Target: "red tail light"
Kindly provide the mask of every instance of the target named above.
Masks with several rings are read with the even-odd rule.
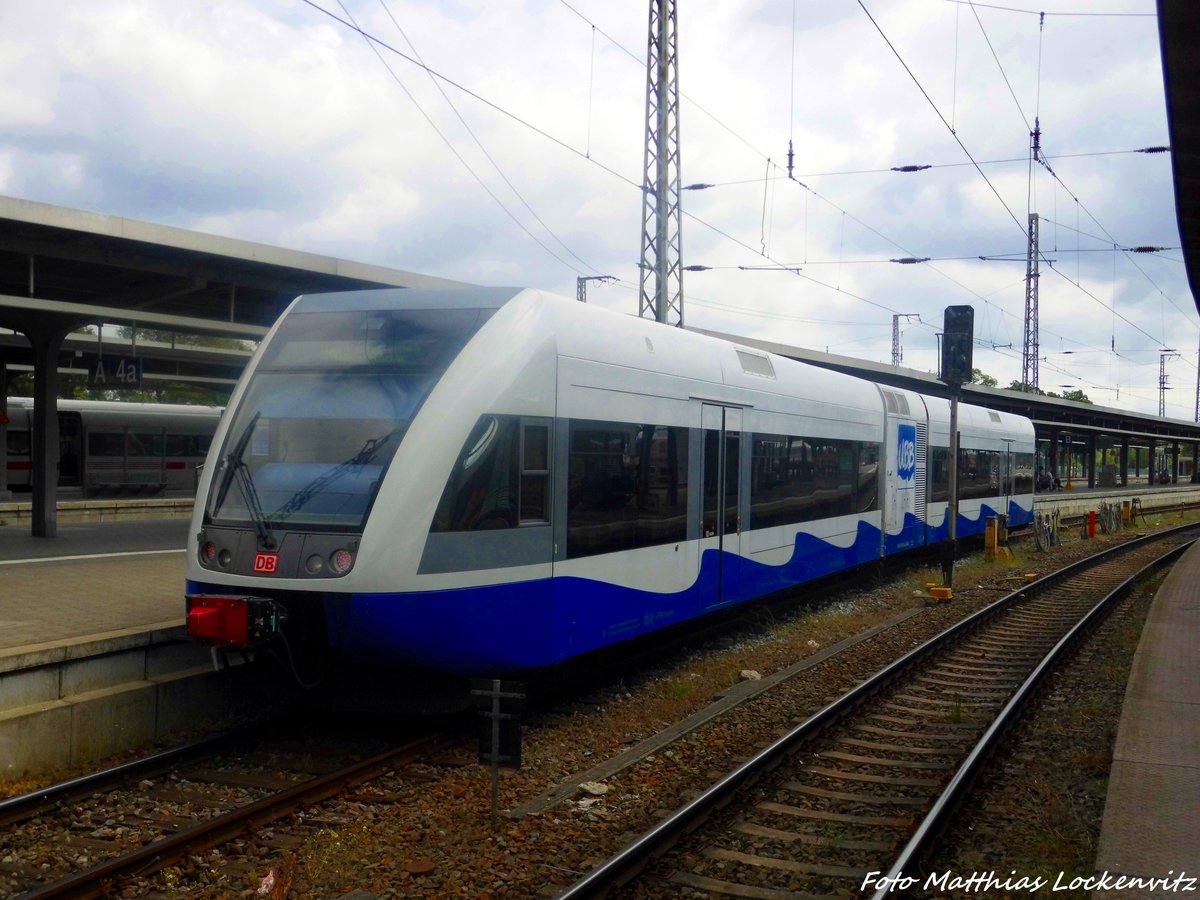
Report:
[[[274,601],[258,597],[197,595],[188,597],[187,632],[191,637],[217,645],[246,648],[267,642],[278,628],[278,611]]]

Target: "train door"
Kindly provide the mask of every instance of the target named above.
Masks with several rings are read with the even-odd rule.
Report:
[[[1006,449],[999,454],[1001,496],[1003,501],[1001,509],[996,511],[1002,515],[1007,516],[1012,504],[1012,499],[1015,492],[1014,482],[1016,473],[1015,458],[1012,449],[1012,442],[1006,439]]]
[[[705,403],[702,407],[702,422],[703,438],[701,524],[701,571],[706,571],[705,558],[712,549],[716,551],[714,589],[702,600],[707,609],[738,599],[742,542],[739,516],[742,424],[742,409]]]
[[[58,482],[59,486],[77,486],[81,485],[83,445],[83,433],[80,413],[76,412],[67,412],[59,411],[58,416],[59,442],[59,473]]]

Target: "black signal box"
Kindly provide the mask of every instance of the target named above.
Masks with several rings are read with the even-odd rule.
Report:
[[[970,382],[973,372],[973,308],[968,305],[946,307],[944,315],[944,332],[942,340],[941,367],[940,380],[946,384],[957,385]]]

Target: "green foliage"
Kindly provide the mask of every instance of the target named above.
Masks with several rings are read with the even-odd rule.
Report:
[[[1058,398],[1089,404],[1093,403],[1081,389],[1066,390],[1062,394],[1042,390],[1026,384],[1018,380],[1013,380],[1007,388],[1008,390],[1036,394],[1047,397]]]
[[[180,333],[168,330],[126,326],[121,326],[116,329],[117,335],[127,340],[132,340],[136,331],[137,342],[145,341],[168,345],[203,347],[218,349],[249,350],[253,349],[253,343],[239,339],[210,335]]]
[[[140,389],[96,389],[88,386],[86,376],[62,374],[59,380],[58,398],[63,399],[108,400],[131,402],[170,403],[190,405],[223,406],[227,404],[232,389],[182,382],[161,381]],[[11,396],[33,397],[34,382],[32,373],[25,372],[10,376],[7,393]]]
[[[978,368],[973,368],[971,378],[969,383],[989,387],[998,387],[998,382],[996,378],[984,372]]]

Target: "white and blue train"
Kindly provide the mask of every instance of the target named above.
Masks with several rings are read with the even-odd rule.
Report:
[[[949,401],[824,370],[754,349],[526,289],[481,288],[446,291],[399,289],[303,296],[295,300],[264,341],[231,399],[202,474],[186,574],[190,633],[214,643],[241,646],[283,638],[357,664],[409,665],[465,674],[493,675],[550,665],[897,553],[945,540],[948,530]],[[1025,418],[960,404],[959,537],[980,533],[987,517],[1003,513],[1014,526],[1032,521],[1034,428]]]

